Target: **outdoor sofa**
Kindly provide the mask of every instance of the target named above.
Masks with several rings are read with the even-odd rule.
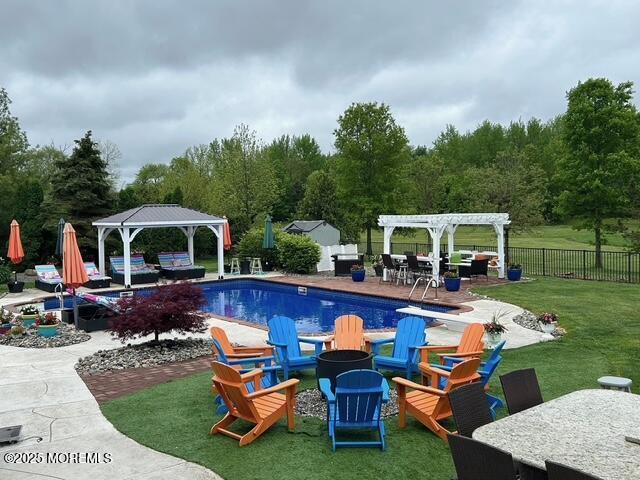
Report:
[[[131,255],[130,265],[131,267],[131,284],[157,283],[159,277],[159,272],[145,263],[143,255]],[[124,256],[111,256],[110,261],[111,265],[113,282],[124,285]]]
[[[205,275],[205,267],[201,266],[193,265],[187,252],[162,252],[158,254],[159,263],[161,267],[160,274],[167,279],[178,280],[203,278]]]

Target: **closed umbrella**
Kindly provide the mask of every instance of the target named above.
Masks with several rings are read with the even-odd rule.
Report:
[[[264,237],[262,247],[265,249],[270,249],[274,248],[275,241],[273,231],[272,220],[270,216],[267,216],[265,223]]]
[[[17,264],[21,263],[25,256],[21,241],[20,234],[20,228],[18,223],[15,219],[11,223],[10,229],[9,246],[7,256],[13,264]]]
[[[230,250],[232,246],[231,236],[230,231],[230,227],[228,221],[224,224],[223,231],[223,237],[224,249],[226,250]],[[226,220],[226,216],[222,217]]]
[[[57,237],[55,251],[55,255],[61,258],[63,254],[64,234],[65,220],[62,218],[60,218],[57,228]]]
[[[78,320],[78,313],[75,293],[75,289],[89,281],[81,254],[80,254],[75,231],[71,224],[67,223],[64,228],[63,268],[63,283],[68,287],[72,288],[74,315],[74,320],[76,327]]]

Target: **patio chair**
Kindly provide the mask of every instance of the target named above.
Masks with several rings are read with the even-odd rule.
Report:
[[[418,349],[426,344],[426,324],[424,318],[414,317],[405,317],[398,322],[396,329],[396,334],[394,338],[387,339],[373,340],[370,342],[374,356],[374,364],[375,370],[385,369],[404,372],[407,379],[411,379],[413,375],[417,371]],[[391,356],[380,355],[380,347],[383,345],[393,343],[393,348]]]
[[[558,463],[546,460],[548,461],[545,462],[548,480],[602,480],[600,478]]]
[[[504,394],[509,414],[514,414],[543,403],[544,402],[534,368],[511,371],[501,376],[500,379]]]
[[[110,287],[111,277],[104,275],[99,271],[94,262],[84,262],[85,269],[89,279],[89,281],[83,285],[90,289],[106,288]]]
[[[381,374],[373,370],[362,369],[349,371],[336,376],[336,383],[335,392],[332,391],[330,379],[324,378],[319,379],[320,389],[327,399],[327,419],[329,434],[331,438],[333,451],[342,446],[352,447],[369,446],[379,446],[383,451],[385,447],[385,428],[381,417],[382,405],[389,401],[389,387],[387,382]],[[336,439],[339,430],[373,430],[378,432],[379,441],[340,441]]]
[[[203,278],[205,275],[205,267],[193,265],[187,252],[162,252],[158,254],[158,260],[161,267],[160,274],[167,279],[176,280],[194,279]]]
[[[153,268],[150,268],[145,262],[143,255],[134,254],[130,256],[131,278],[131,284],[157,283],[159,276],[159,272]],[[112,272],[112,276],[113,282],[124,285],[124,256],[110,256],[110,261]]]
[[[474,430],[482,426],[491,423],[494,419],[491,412],[483,386],[481,382],[475,382],[467,385],[464,385],[449,392],[449,401],[455,422],[458,434],[466,437],[471,438]]]
[[[448,439],[451,452],[457,475],[457,480],[517,480],[516,468],[511,454],[507,452],[470,438],[461,435],[449,434]]]
[[[458,265],[458,271],[459,277],[463,278],[469,278],[471,282],[473,277],[484,276],[488,282],[488,267],[489,259],[486,258],[481,260],[472,260],[470,265]]]
[[[422,267],[418,261],[417,256],[413,255],[406,255],[407,261],[408,270],[411,275],[412,280],[415,282],[418,278],[422,277],[424,278],[428,276],[426,269]]]
[[[316,365],[316,356],[322,352],[323,340],[317,339],[305,339],[298,336],[295,326],[295,322],[290,318],[282,316],[277,316],[272,318],[268,322],[269,331],[267,343],[275,347],[276,355],[280,364],[282,367],[285,380],[289,379],[289,374],[294,371],[299,371],[307,369],[315,369]],[[300,343],[315,345],[315,355],[303,355],[300,347]]]
[[[35,269],[37,277],[35,281],[35,287],[46,292],[52,293],[60,290],[62,287],[63,280],[61,276],[54,265],[49,264],[47,265],[36,265]]]
[[[465,327],[459,345],[431,346],[433,345],[425,346],[420,348],[421,364],[429,362],[429,353],[434,352],[439,358],[440,364],[446,364],[445,358],[457,358],[480,357],[484,352],[484,344],[483,340],[484,334],[484,326],[480,323],[471,323]]]
[[[397,279],[398,267],[393,260],[390,254],[381,254],[384,269],[387,271],[387,276],[388,280],[392,283]],[[383,277],[380,277],[379,283],[383,281]]]
[[[335,319],[335,330],[333,335],[331,335],[324,340],[325,350],[335,349],[348,350],[364,350],[368,351],[370,347],[368,338],[364,335],[364,322],[362,318],[356,315],[342,315]]]
[[[491,378],[502,360],[502,356],[500,354],[507,341],[501,341],[491,352],[491,354],[488,359],[480,364],[480,368],[478,371],[481,377],[481,383],[483,384],[491,413],[494,419],[496,418],[496,410],[504,406],[502,399],[489,393],[489,385]],[[454,365],[464,360],[456,357],[445,357],[445,365],[435,366],[450,371],[453,365]],[[443,384],[439,387],[442,388]]]
[[[229,412],[209,430],[211,435],[220,433],[238,440],[241,447],[252,442],[274,424],[282,417],[286,416],[289,431],[294,431],[294,409],[296,388],[300,380],[290,379],[268,388],[259,388],[262,370],[258,369],[242,374],[232,367],[219,362],[213,361],[212,366],[215,375],[213,381],[215,388],[219,393]],[[241,435],[226,429],[239,418],[256,425],[248,433]],[[256,387],[254,392],[249,392],[247,384],[253,382]],[[284,394],[278,393],[284,391]]]
[[[444,376],[449,378],[443,390],[429,386],[421,385],[400,377],[393,377],[397,387],[399,408],[399,426],[403,429],[406,425],[406,416],[407,412],[411,414],[419,421],[446,442],[449,432],[441,422],[451,417],[452,413],[447,393],[461,386],[477,381],[480,377],[476,372],[480,363],[480,359],[474,358],[465,361],[457,365],[449,372],[434,367],[430,368],[431,384],[438,385],[440,377]],[[408,393],[408,389],[413,390]]]

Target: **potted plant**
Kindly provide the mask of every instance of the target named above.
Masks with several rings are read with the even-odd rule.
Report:
[[[45,337],[52,337],[57,335],[60,322],[52,312],[47,312],[44,316],[40,315],[39,316],[36,322],[37,327],[38,331],[38,335]]]
[[[365,277],[365,267],[362,265],[356,264],[351,266],[351,272],[352,280],[355,282],[360,282],[364,281]]]
[[[507,269],[507,276],[508,280],[513,281],[518,281],[521,279],[522,273],[522,266],[519,264],[509,264],[508,268]]]
[[[36,321],[40,313],[39,309],[33,305],[28,305],[21,308],[20,315],[23,327],[28,328],[33,325]]]
[[[12,272],[9,266],[3,263],[0,264],[0,284],[5,283],[7,286],[9,293],[19,293],[23,291],[24,286],[24,282],[17,281],[17,276],[16,272]],[[0,258],[0,262],[4,261]]]
[[[557,314],[550,312],[552,313],[544,313],[539,316],[537,320],[541,328],[544,333],[550,334],[556,329],[557,325]]]
[[[461,280],[457,272],[453,271],[449,271],[444,273],[444,281],[446,290],[451,292],[460,291]]]
[[[493,315],[491,320],[483,325],[487,338],[487,342],[490,348],[494,348],[497,344],[501,342],[502,338],[502,334],[508,330],[500,321],[502,315],[499,311],[493,314]]]
[[[0,335],[3,335],[10,331],[14,317],[14,316],[11,312],[0,307]]]
[[[15,336],[21,336],[25,334],[26,333],[26,329],[23,325],[19,324],[14,324],[16,325],[11,326],[9,333],[10,335]]]
[[[380,255],[376,255],[371,258],[373,268],[377,277],[382,277],[384,273],[384,266],[382,261],[382,257]]]

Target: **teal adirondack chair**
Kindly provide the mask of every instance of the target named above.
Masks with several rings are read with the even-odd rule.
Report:
[[[269,330],[267,343],[275,347],[277,357],[283,371],[284,379],[287,380],[291,372],[314,368],[316,367],[316,356],[322,352],[323,340],[317,339],[305,339],[298,337],[294,321],[288,317],[280,316],[275,316],[268,321]],[[315,355],[311,356],[302,354],[300,343],[305,343],[314,345],[315,349]]]
[[[337,447],[379,446],[383,451],[385,447],[385,430],[381,415],[382,404],[389,402],[389,385],[381,374],[373,370],[362,369],[349,371],[336,376],[336,382],[335,393],[331,389],[331,381],[326,378],[319,379],[320,388],[327,400],[327,423],[334,453]],[[379,441],[337,441],[337,434],[339,430],[373,430],[379,433]]]
[[[376,370],[385,369],[395,371],[403,371],[407,379],[411,379],[414,373],[418,371],[417,363],[419,356],[418,348],[427,345],[425,332],[426,326],[425,319],[413,316],[404,318],[398,321],[395,338],[371,341],[371,345],[374,356],[374,365]],[[385,344],[394,343],[392,356],[385,356],[380,354],[380,347]]]
[[[492,376],[500,364],[502,360],[501,352],[506,342],[505,340],[496,345],[488,359],[480,364],[478,373],[481,377],[480,381],[486,390]],[[496,409],[504,407],[502,399],[487,392],[486,393],[491,413],[494,419],[496,418]],[[457,364],[465,360],[464,358],[448,357],[444,357],[444,365],[438,365],[434,364],[431,366],[449,371]],[[447,379],[442,379],[439,388],[443,389]]]

